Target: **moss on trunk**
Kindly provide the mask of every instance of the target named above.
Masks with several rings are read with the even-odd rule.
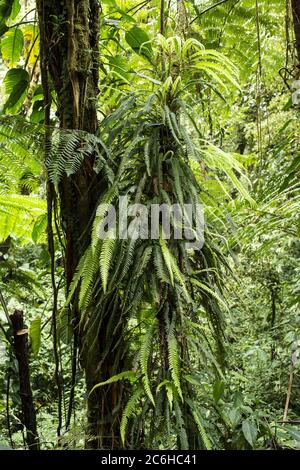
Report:
[[[98,38],[100,27],[100,6],[97,0],[62,0],[58,2],[51,0],[38,0],[39,18],[41,33],[41,46],[44,50],[45,61],[42,65],[50,77],[57,96],[57,110],[61,128],[82,130],[95,134],[98,129],[97,112],[99,52],[98,47]],[[94,172],[93,167],[94,159],[92,155],[85,159],[79,171],[73,176],[64,175],[59,187],[59,192],[62,224],[65,234],[66,249],[65,254],[65,271],[67,288],[69,286],[80,258],[90,241],[91,225],[100,194],[105,190],[102,177]],[[119,434],[118,419],[113,419],[112,412],[116,401],[111,389],[106,388],[90,395],[87,401],[88,430],[87,447],[98,448],[111,448],[119,446],[114,436]],[[80,313],[74,303],[73,310],[74,334],[79,335],[75,342],[79,347],[79,357],[85,372],[88,393],[94,385],[109,377],[111,365],[109,356],[101,362],[104,345],[100,338],[105,338],[105,324],[101,327],[92,350],[87,351],[86,344],[85,331],[81,331],[76,327]]]

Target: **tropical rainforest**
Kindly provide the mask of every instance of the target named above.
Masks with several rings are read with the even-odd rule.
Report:
[[[96,449],[253,450],[300,449],[300,219],[300,0],[0,0],[0,447],[25,450]],[[184,213],[188,205],[193,214],[182,222],[181,230],[189,220],[188,240],[178,236],[178,219],[169,211],[169,233],[159,212],[156,236],[143,236],[141,218],[147,226],[151,215],[143,210],[152,207],[170,207],[175,204]],[[126,200],[131,209],[128,216],[132,236],[120,236],[112,226],[100,237],[112,207],[119,227],[126,211],[120,202]],[[196,215],[202,209],[202,238],[199,242]]]

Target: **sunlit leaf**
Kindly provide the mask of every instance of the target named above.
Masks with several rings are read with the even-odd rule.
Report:
[[[24,38],[21,29],[16,27],[7,31],[1,41],[0,45],[3,59],[8,62],[10,67],[14,67],[20,59],[23,50],[24,42]]]

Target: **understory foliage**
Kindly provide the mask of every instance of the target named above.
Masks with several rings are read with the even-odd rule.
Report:
[[[291,101],[291,88],[297,72],[292,16],[289,4],[248,0],[166,2],[103,1],[99,49],[100,63],[98,113],[99,127],[95,134],[58,127],[54,84],[48,83],[51,99],[50,126],[45,126],[38,46],[40,40],[36,20],[26,2],[6,1],[0,3],[1,49],[4,97],[0,119],[0,336],[4,351],[0,355],[0,441],[22,449],[23,422],[18,387],[18,371],[12,346],[9,316],[17,307],[23,309],[29,328],[32,383],[42,448],[83,448],[86,437],[85,403],[91,395],[116,383],[121,387],[114,410],[109,410],[109,420],[118,424],[121,447],[135,449],[209,449],[299,448],[299,348],[300,344],[299,313],[300,288],[299,281],[299,106]],[[71,284],[66,290],[64,275],[66,251],[65,229],[59,206],[59,191],[66,179],[75,177],[90,160],[102,183],[90,227],[90,244],[81,257]],[[92,357],[104,324],[105,332],[98,361],[98,371],[110,357],[110,376],[85,392],[81,357],[77,355],[77,337],[85,339],[79,347]],[[166,235],[161,215],[155,236],[150,237],[152,204],[173,206],[183,214],[187,203],[192,208],[189,229],[190,240],[180,239],[175,235],[187,227],[179,225],[174,212],[169,213],[171,232]],[[126,222],[132,236],[119,236],[126,208],[119,202],[133,206]],[[195,240],[200,220],[203,240]],[[49,213],[49,186],[54,192]],[[59,30],[60,18],[51,19]],[[110,208],[115,207],[112,227]],[[121,341],[114,340],[121,330]]]

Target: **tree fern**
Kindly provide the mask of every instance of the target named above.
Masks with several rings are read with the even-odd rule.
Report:
[[[46,213],[46,205],[44,201],[38,197],[18,195],[16,194],[8,194],[5,196],[0,196],[0,239],[4,240],[10,235],[24,238],[24,240],[30,240],[33,229],[38,218]]]

